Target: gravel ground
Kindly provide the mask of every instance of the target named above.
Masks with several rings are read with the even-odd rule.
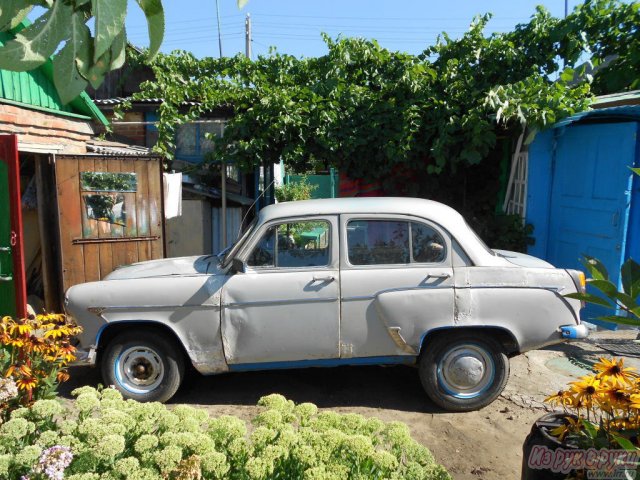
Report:
[[[415,439],[429,448],[439,462],[447,468],[455,479],[519,479],[522,460],[522,445],[534,420],[549,410],[542,400],[573,379],[589,373],[588,366],[596,361],[598,357],[613,355],[596,344],[604,345],[608,348],[616,347],[616,343],[632,346],[635,332],[625,330],[618,332],[599,332],[591,336],[589,342],[577,342],[526,353],[512,359],[510,379],[504,392],[495,402],[481,410],[467,413],[445,413],[431,404],[421,389],[416,369],[405,367],[347,367],[282,371],[237,373],[208,377],[192,374],[171,402],[173,404],[183,403],[206,408],[212,416],[231,414],[247,420],[257,411],[255,404],[261,396],[278,392],[297,402],[312,402],[322,408],[377,417],[385,421],[397,420],[409,424]],[[85,367],[71,368],[71,380],[60,388],[60,396],[68,399],[70,390],[81,385],[96,385],[101,381],[97,370]],[[640,370],[640,357],[628,356],[626,362]]]

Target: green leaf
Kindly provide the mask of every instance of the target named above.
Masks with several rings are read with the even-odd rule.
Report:
[[[55,51],[60,43],[69,36],[69,23],[74,7],[67,1],[56,1],[51,9],[41,16],[31,25],[16,34],[16,38],[7,42],[4,46],[0,47],[0,68],[15,71],[27,71],[36,68],[45,62]]]
[[[98,60],[95,64],[89,66],[89,70],[84,70],[80,69],[80,72],[85,79],[88,80],[92,87],[97,89],[102,83],[107,72],[109,72],[112,59],[111,50],[107,50]],[[82,68],[80,62],[78,62],[79,68]]]
[[[598,432],[595,426],[589,421],[583,418],[580,419],[585,431],[591,439],[594,439],[597,435]]]
[[[126,34],[124,29],[114,40],[110,48],[111,62],[109,68],[111,70],[116,70],[120,68],[124,65],[126,58]]]
[[[242,9],[248,2],[248,0],[237,0],[237,5],[239,9]]]
[[[611,282],[607,280],[589,279],[588,284],[596,288],[611,298],[615,297],[617,293],[617,287]]]
[[[640,175],[640,168],[631,168],[631,169],[635,174]]]
[[[29,0],[3,0],[0,6],[0,31],[6,31],[16,27],[24,20],[33,7],[33,2]]]
[[[165,27],[165,23],[164,12],[161,0],[137,0],[137,2],[144,13],[147,20],[150,42],[148,55],[151,60],[156,55],[159,50],[163,40]]]
[[[623,265],[621,269],[621,273],[623,288],[624,292],[634,299],[640,295],[640,264],[629,258]]]
[[[575,292],[573,293],[567,294],[563,297],[575,299],[603,306],[610,308],[614,308],[613,307],[610,302],[598,296],[592,294]]]
[[[94,52],[93,57],[95,62],[107,52],[116,37],[123,30],[126,16],[127,6],[127,0],[91,0],[92,6],[92,12],[95,19],[95,29]]]
[[[628,451],[637,451],[638,449],[630,440],[624,437],[611,433],[612,438],[625,450]]]
[[[78,96],[86,87],[88,82],[81,74],[78,67],[78,62],[87,64],[90,60],[90,31],[84,22],[84,14],[80,12],[76,12],[72,15],[70,27],[71,35],[63,49],[57,54],[53,60],[53,65],[54,83],[61,99],[64,104],[68,103]]]
[[[584,261],[582,262],[589,272],[593,279],[600,280],[608,280],[609,276],[606,267],[596,258],[584,255]]]
[[[636,319],[619,315],[611,315],[607,316],[601,316],[597,317],[597,319],[617,324],[638,327],[640,326],[640,319]]]

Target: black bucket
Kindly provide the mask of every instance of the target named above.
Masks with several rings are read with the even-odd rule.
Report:
[[[553,429],[564,424],[566,416],[576,418],[572,415],[558,412],[553,412],[540,417],[533,425],[530,433],[525,440],[523,447],[523,458],[521,480],[563,480],[567,478],[571,472],[567,473],[553,472],[548,469],[536,469],[529,466],[529,458],[534,447],[539,446],[547,447],[549,450],[554,451],[559,448],[569,449],[576,448],[562,443],[555,437],[548,433]]]

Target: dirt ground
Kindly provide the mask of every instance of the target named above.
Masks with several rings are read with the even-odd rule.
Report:
[[[541,402],[547,395],[558,390],[569,381],[590,372],[586,368],[600,356],[611,356],[611,352],[600,347],[605,342],[624,342],[631,345],[636,332],[626,331],[618,332],[600,332],[591,336],[589,342],[577,342],[526,353],[512,359],[510,379],[505,390],[497,400],[483,410],[466,413],[444,413],[431,404],[421,388],[416,369],[405,367],[350,367],[262,372],[237,373],[211,377],[192,375],[170,403],[183,403],[206,408],[212,416],[231,414],[247,420],[257,411],[255,404],[262,395],[280,393],[297,402],[311,402],[322,408],[329,408],[339,412],[353,412],[387,421],[395,420],[408,423],[415,439],[429,448],[439,462],[447,468],[454,479],[519,479],[522,460],[522,445],[534,420],[549,409]],[[100,380],[98,372],[93,368],[77,367],[72,369],[72,379],[61,388],[60,395],[66,399],[73,388],[84,384],[96,385]],[[629,357],[627,363],[640,367],[640,357]]]

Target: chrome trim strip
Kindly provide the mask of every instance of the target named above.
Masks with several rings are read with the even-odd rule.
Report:
[[[346,301],[374,300],[380,295],[385,293],[398,292],[418,290],[428,290],[445,289],[449,289],[454,290],[454,284],[448,284],[446,285],[427,286],[405,287],[399,287],[381,290],[371,295],[356,296],[342,297],[341,300]]]
[[[267,300],[258,301],[242,302],[232,302],[223,304],[224,307],[231,308],[250,306],[267,305],[299,304],[300,303],[323,303],[336,302],[340,299],[336,297],[332,297],[330,298],[323,298],[301,299],[289,299]]]
[[[351,301],[368,300],[372,300],[375,299],[375,295],[368,295],[364,296],[359,296],[343,297],[340,299],[344,302]]]
[[[188,308],[205,308],[210,309],[219,307],[219,305],[203,304],[195,304],[193,305],[132,305],[110,306],[105,306],[101,307],[95,306],[88,307],[87,310],[94,313],[115,310],[128,310],[151,309],[165,309]]]

